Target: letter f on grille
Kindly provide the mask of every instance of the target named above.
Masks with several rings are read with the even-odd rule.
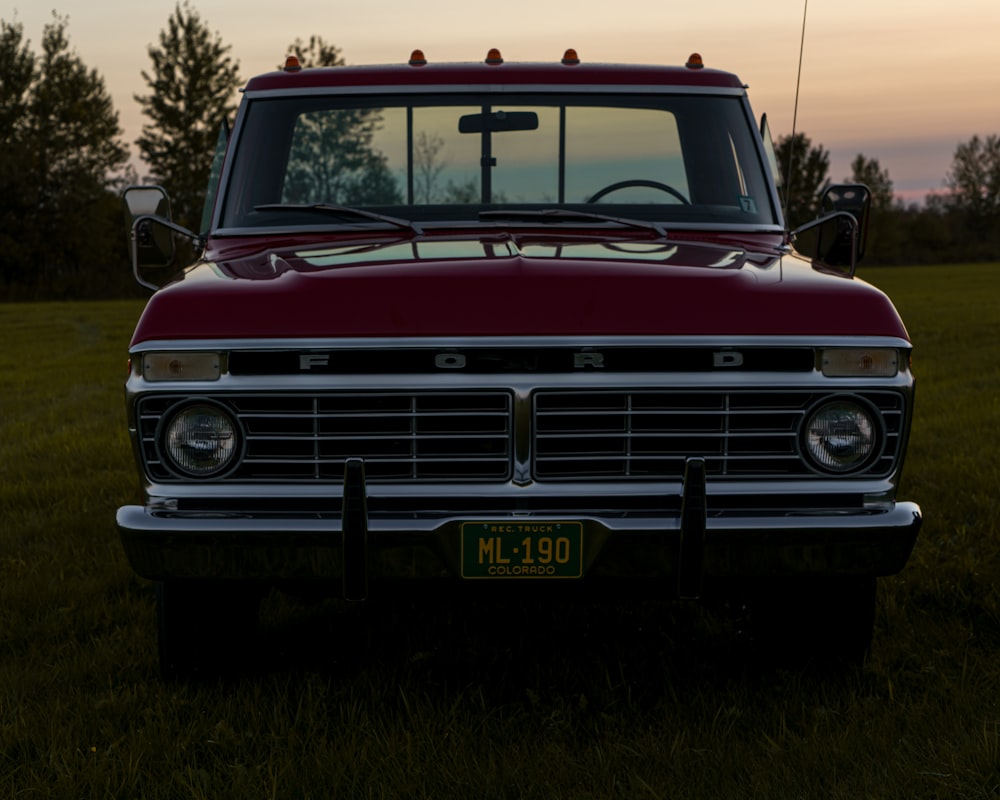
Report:
[[[324,367],[329,365],[329,355],[323,354],[303,354],[299,356],[299,366],[301,371],[307,371],[317,367]]]

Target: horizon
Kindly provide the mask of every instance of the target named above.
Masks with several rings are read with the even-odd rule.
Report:
[[[203,24],[229,48],[242,80],[278,67],[292,41],[317,35],[338,48],[348,64],[402,62],[418,47],[433,61],[477,61],[496,46],[508,61],[557,61],[568,46],[576,49],[584,61],[635,63],[683,63],[691,52],[701,53],[707,65],[733,72],[748,84],[751,104],[757,119],[766,111],[775,139],[796,132],[830,152],[830,181],[848,179],[851,162],[859,152],[888,171],[897,198],[910,204],[942,190],[958,144],[1000,131],[995,97],[1000,96],[1000,60],[991,41],[1000,26],[1000,5],[990,0],[955,0],[946,12],[932,0],[911,0],[903,14],[860,0],[806,4],[809,0],[781,0],[756,10],[734,0],[720,0],[712,7],[667,9],[651,0],[639,0],[610,7],[591,0],[554,0],[540,10],[524,0],[509,0],[484,32],[482,7],[446,0],[419,9],[397,0],[300,1],[294,9],[245,0],[235,16],[222,0],[190,2]],[[149,93],[141,73],[152,68],[147,48],[157,45],[177,1],[161,0],[121,8],[102,0],[66,0],[52,6],[25,8],[4,2],[0,19],[23,27],[23,39],[37,55],[43,31],[55,14],[66,18],[69,49],[102,77],[114,105],[133,164],[141,176],[148,171],[134,143],[145,120],[134,96]],[[797,111],[796,104],[800,44],[804,46]],[[316,21],[326,18],[332,23],[320,31]]]

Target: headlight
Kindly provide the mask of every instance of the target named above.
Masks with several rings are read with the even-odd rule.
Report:
[[[871,411],[859,403],[848,398],[825,403],[811,414],[804,429],[804,443],[806,451],[816,466],[823,470],[838,473],[845,473],[863,467],[872,457],[878,444],[878,427]]]
[[[239,436],[236,424],[231,416],[220,407],[204,403],[185,407],[167,420],[161,439],[164,454],[169,464],[177,471],[191,477],[210,477],[221,473],[231,465],[238,451]]]

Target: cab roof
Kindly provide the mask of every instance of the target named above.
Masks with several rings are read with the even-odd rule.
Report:
[[[244,90],[250,92],[353,87],[463,86],[496,85],[535,87],[551,85],[596,86],[653,86],[742,90],[746,87],[733,73],[703,67],[699,54],[692,54],[685,66],[663,66],[624,64],[591,64],[578,61],[573,51],[568,51],[561,61],[505,63],[497,51],[491,50],[486,60],[479,62],[434,62],[426,59],[421,51],[415,51],[408,62],[378,65],[301,68],[296,57],[289,56],[283,69],[251,78]]]

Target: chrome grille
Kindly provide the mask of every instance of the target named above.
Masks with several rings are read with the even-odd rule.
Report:
[[[235,415],[243,432],[244,456],[238,468],[222,479],[251,482],[340,482],[346,458],[363,457],[370,482],[504,482],[513,478],[515,457],[513,394],[506,391],[459,391],[453,392],[233,393],[212,397]],[[544,389],[532,394],[530,429],[531,470],[534,481],[678,480],[688,457],[704,456],[709,476],[737,479],[808,477],[817,475],[802,458],[799,444],[800,426],[811,409],[836,393],[814,391],[697,389],[584,391]],[[176,409],[205,398],[180,398],[174,394],[141,396],[137,409],[142,451],[150,477],[157,481],[181,481],[160,456],[160,422]],[[869,477],[889,475],[898,457],[905,416],[903,394],[892,391],[849,392],[870,404],[882,419],[879,455],[864,472]]]
[[[505,480],[509,477],[512,463],[512,398],[507,392],[429,393],[343,393],[314,395],[296,394],[241,394],[215,398],[234,413],[244,434],[245,457],[229,479],[259,481],[341,480],[348,457],[363,457],[368,481]],[[150,475],[158,480],[171,480],[174,476],[160,457],[158,424],[178,401],[177,397],[151,396],[142,398],[138,410],[143,449]]]
[[[704,456],[709,475],[748,478],[815,474],[800,456],[799,433],[804,416],[821,401],[830,397],[829,393],[782,391],[670,391],[613,391],[603,392],[543,391],[535,395],[533,428],[535,441],[533,472],[536,480],[675,479],[683,474],[685,458]],[[869,475],[888,474],[897,454],[903,421],[902,397],[889,391],[859,394],[879,410],[884,426],[881,454],[868,471]]]

